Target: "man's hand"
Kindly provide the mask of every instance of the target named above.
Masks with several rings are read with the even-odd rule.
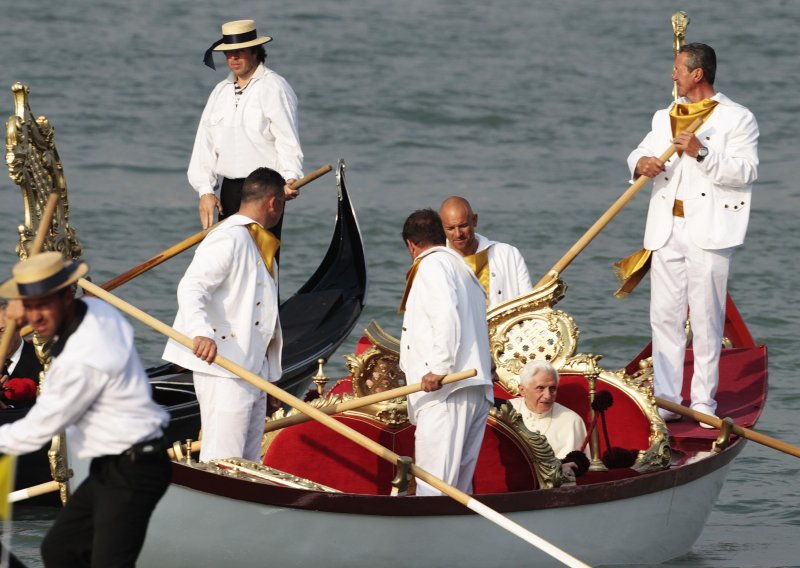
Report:
[[[212,339],[202,336],[198,336],[193,338],[193,353],[202,360],[211,364],[215,359],[217,352],[217,348],[216,343]]]
[[[299,194],[299,189],[292,188],[292,186],[297,180],[293,178],[286,180],[286,184],[284,187],[284,195],[286,200],[292,200],[296,198]]]
[[[564,478],[569,482],[575,483],[576,478],[576,473],[578,466],[573,462],[562,463],[562,473]]]
[[[8,301],[6,312],[6,316],[7,320],[12,320],[16,323],[18,327],[22,327],[28,323],[26,318],[23,304],[21,299],[13,299]]]
[[[429,373],[422,377],[421,384],[423,392],[430,392],[435,391],[441,389],[442,385],[442,380],[447,375],[441,375]]]
[[[637,177],[643,175],[652,178],[658,176],[661,172],[665,171],[665,165],[660,159],[651,156],[649,157],[643,157],[638,160],[634,173]]]
[[[199,202],[198,208],[201,225],[203,229],[209,228],[214,222],[214,213],[215,209],[221,214],[223,213],[221,203],[214,193],[209,193],[201,196]]]
[[[696,159],[698,150],[703,146],[694,134],[684,131],[675,138],[673,140],[673,145],[679,150],[685,153],[691,157]]]

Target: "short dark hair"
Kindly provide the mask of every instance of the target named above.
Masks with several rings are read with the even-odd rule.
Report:
[[[701,67],[705,79],[710,85],[714,84],[716,72],[716,55],[714,49],[707,45],[702,43],[691,43],[683,45],[679,50],[679,53],[687,53],[686,64],[689,72]]]
[[[439,215],[433,209],[428,208],[414,211],[405,221],[402,232],[402,237],[404,241],[410,241],[416,245],[444,245],[446,242],[446,238]]]
[[[273,196],[283,198],[284,192],[285,180],[278,172],[266,167],[262,167],[255,170],[247,177],[243,183],[241,200],[242,203],[249,202]]]
[[[259,45],[251,47],[251,50],[255,55],[258,62],[263,64],[265,62],[267,55],[266,51],[263,45]]]

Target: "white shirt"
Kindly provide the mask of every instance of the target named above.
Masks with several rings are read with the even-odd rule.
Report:
[[[491,365],[485,309],[485,294],[479,282],[459,253],[442,246],[436,246],[425,251],[419,256],[421,260],[407,300],[400,343],[400,366],[406,376],[407,384],[418,384],[428,372],[442,375],[473,368],[477,370],[476,377],[449,384],[436,391],[415,393],[408,396],[409,418],[415,424],[416,413],[427,406],[444,401],[453,391],[470,386],[484,386],[487,400],[492,401],[491,376]]]
[[[81,323],[68,338],[61,353],[54,357],[44,378],[42,391],[35,404],[24,418],[0,428],[0,451],[13,454],[25,454],[39,449],[55,435],[68,427],[69,440],[79,457],[86,458],[120,454],[137,443],[159,437],[169,421],[169,414],[152,400],[150,384],[133,342],[133,329],[115,308],[96,298],[84,299],[87,311]]]
[[[533,289],[525,260],[517,248],[509,244],[492,241],[481,235],[476,233],[478,244],[477,253],[489,248],[488,260],[490,272],[488,308],[515,298],[528,292]]]
[[[300,146],[297,122],[297,98],[290,85],[279,75],[263,65],[259,65],[236,105],[235,78],[232,73],[215,87],[210,95],[200,120],[188,169],[188,181],[200,196],[214,192],[223,178],[233,179],[244,178],[259,167],[268,167],[278,172],[286,179],[298,179],[302,177],[303,152]]]
[[[226,219],[207,235],[196,251],[193,259],[178,287],[178,300],[179,308],[173,327],[190,338],[201,336],[213,339],[217,345],[218,353],[250,371],[274,382],[281,377],[282,334],[278,312],[278,265],[274,263],[275,279],[269,274],[258,249],[246,226],[254,221],[240,213]],[[210,365],[195,356],[191,350],[170,339],[164,351],[163,358],[191,370],[223,377],[231,377],[232,373],[215,364]]]
[[[10,361],[7,371],[9,376],[11,376],[21,358],[22,351],[23,347],[23,342],[20,343],[16,350],[8,358]]]
[[[546,437],[558,459],[562,459],[571,451],[579,450],[586,436],[587,431],[584,422],[578,414],[562,405],[555,403],[550,411],[542,414],[531,411],[525,403],[524,398],[520,397],[509,400],[515,410],[522,415],[524,425],[531,431],[538,432]],[[584,451],[586,455],[590,457],[588,444]]]

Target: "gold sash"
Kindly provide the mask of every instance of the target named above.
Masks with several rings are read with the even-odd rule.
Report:
[[[275,279],[274,268],[274,257],[280,245],[280,240],[275,237],[271,232],[265,229],[257,223],[249,223],[247,228],[260,252],[262,258],[271,276]]]
[[[406,283],[404,291],[398,311],[398,313],[404,313],[406,309],[406,304],[417,272],[421,261],[425,257],[418,256],[413,262],[406,274]],[[433,254],[438,251],[435,251],[428,254]]]
[[[718,104],[718,102],[710,99],[705,99],[695,103],[675,103],[669,112],[673,138],[682,132],[693,122],[699,117],[705,122],[714,109]],[[682,151],[678,150],[678,154],[681,155]]]
[[[465,256],[464,259],[475,274],[485,291],[487,298],[487,306],[489,301],[490,271],[488,261],[489,248],[471,255]]]
[[[650,268],[652,251],[646,249],[642,249],[635,253],[614,263],[615,274],[620,281],[621,286],[614,294],[615,297],[622,299],[635,289],[635,288],[644,277]]]

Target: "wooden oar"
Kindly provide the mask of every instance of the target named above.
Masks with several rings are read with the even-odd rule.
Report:
[[[109,291],[129,281],[188,249],[200,242],[213,227],[199,232],[189,237],[114,278],[101,285],[102,288]],[[328,164],[323,166],[294,182],[291,186],[294,189],[299,189],[309,183],[326,174],[332,170],[332,165]]]
[[[50,194],[40,221],[34,240],[28,253],[29,257],[38,254],[43,247],[46,236],[49,231],[59,200],[59,194],[55,191]],[[0,361],[5,361],[10,347],[13,336],[17,333],[17,326],[16,322],[7,317],[5,330],[0,341]],[[22,336],[27,335],[27,333],[21,333]],[[28,332],[32,332],[32,328]]]
[[[55,481],[50,481],[38,485],[14,491],[8,494],[8,502],[13,503],[46,494],[58,491],[60,488],[59,482]]]
[[[304,413],[369,451],[396,465],[402,460],[400,456],[317,409],[286,392],[269,382],[218,354],[215,359],[216,364],[296,409]],[[477,513],[565,564],[574,567],[586,567],[587,565],[511,520],[415,465],[411,464],[409,472]],[[81,287],[162,334],[192,350],[193,340],[182,334],[148,314],[84,279],[80,279],[78,283]]]
[[[608,224],[633,198],[646,184],[651,178],[642,174],[567,252],[534,287],[537,288],[558,277],[566,268],[592,241]],[[671,145],[659,158],[662,162],[666,162],[676,151],[675,145]],[[702,119],[698,118],[684,131],[692,133],[702,124]]]
[[[790,444],[747,428],[742,427],[734,424],[731,429],[733,433],[741,437],[758,443],[796,457],[800,458],[800,447]],[[657,396],[655,399],[658,406],[687,418],[710,425],[717,429],[722,427],[723,420],[711,415],[705,414],[661,398]]]
[[[408,385],[387,391],[349,400],[338,404],[319,408],[320,411],[328,415],[332,415],[405,396],[422,390],[421,384],[414,385]],[[304,414],[300,413],[291,416],[270,421],[265,424],[264,431],[266,433],[313,420],[314,419]],[[476,376],[477,372],[474,368],[445,376],[442,381],[443,385],[455,382]],[[197,452],[202,448],[202,441],[192,441],[190,448],[187,449],[185,445],[181,446],[182,451]],[[175,460],[175,454],[172,449],[168,449],[169,456]]]
[[[319,408],[320,411],[328,415],[332,415],[401,397],[418,392],[422,389],[421,383],[399,387],[391,390],[353,399],[334,405]],[[264,432],[266,433],[313,420],[314,419],[304,414],[295,414],[295,415],[271,421],[265,424]],[[467,370],[447,375],[443,378],[442,383],[444,385],[459,381],[476,376],[478,372],[474,369]]]
[[[105,290],[110,291],[122,285],[201,242],[209,231],[213,229],[213,226],[208,229],[201,231],[166,249],[140,264],[115,277],[100,286]],[[329,164],[317,169],[292,184],[291,188],[298,189],[331,171],[333,167]],[[25,326],[20,332],[23,337],[33,332],[32,326]]]

